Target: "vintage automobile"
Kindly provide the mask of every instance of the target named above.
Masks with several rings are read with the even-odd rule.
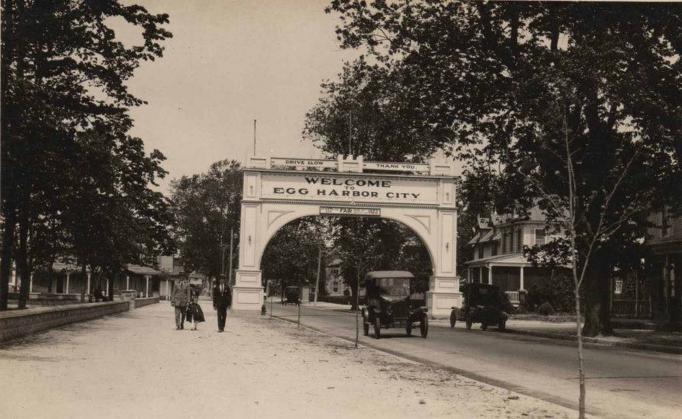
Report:
[[[427,309],[423,304],[423,299],[413,299],[411,293],[411,283],[414,277],[409,271],[374,271],[366,274],[365,279],[365,284],[367,304],[362,309],[364,335],[368,337],[370,326],[373,326],[375,338],[380,339],[382,328],[404,327],[408,336],[412,333],[413,325],[419,324],[421,337],[426,338],[428,333],[428,322]]]
[[[460,291],[464,297],[464,303],[461,311],[460,316],[464,318],[467,330],[471,329],[473,323],[481,323],[481,329],[485,331],[489,325],[497,325],[499,331],[505,330],[508,313],[512,311],[513,307],[505,294],[496,286],[487,284],[473,283],[466,283],[460,286]],[[455,306],[451,310],[450,323],[451,327],[455,326],[457,316]]]
[[[285,299],[283,300],[283,304],[296,304],[296,305],[300,304],[300,288],[297,286],[286,286],[284,294]]]

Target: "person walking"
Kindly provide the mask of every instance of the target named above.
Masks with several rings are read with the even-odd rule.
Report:
[[[197,330],[198,323],[205,321],[205,317],[202,309],[199,303],[200,288],[192,289],[191,295],[191,299],[190,304],[188,310],[188,318],[191,314],[191,318],[193,323],[193,330]]]
[[[175,309],[176,330],[184,329],[184,323],[187,306],[190,300],[190,292],[189,287],[185,278],[180,278],[173,291],[171,300],[171,304]]]
[[[227,310],[231,305],[231,292],[229,287],[225,283],[222,279],[219,284],[214,288],[213,293],[213,308],[217,311],[218,325],[218,332],[223,332],[225,327],[226,319],[226,314]]]

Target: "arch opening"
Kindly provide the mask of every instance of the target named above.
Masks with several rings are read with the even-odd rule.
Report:
[[[278,295],[283,302],[286,286],[297,286],[303,289],[302,297],[304,302],[317,296],[321,301],[342,302],[354,306],[356,293],[363,299],[364,294],[363,281],[357,281],[369,271],[394,270],[409,271],[415,276],[411,291],[415,300],[425,300],[434,269],[432,253],[425,242],[416,231],[400,221],[382,217],[332,217],[319,216],[303,216],[290,220],[274,231],[265,244],[259,264],[262,275],[262,284],[271,295]],[[320,276],[318,281],[318,262]]]

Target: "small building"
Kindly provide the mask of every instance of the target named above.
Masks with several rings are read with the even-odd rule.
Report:
[[[119,283],[119,289],[132,290],[136,291],[137,297],[158,297],[170,295],[170,289],[169,280],[163,272],[150,267],[133,264],[126,265],[125,288],[122,288],[123,283]]]

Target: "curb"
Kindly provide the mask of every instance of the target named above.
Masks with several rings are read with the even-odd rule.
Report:
[[[676,346],[670,346],[644,343],[630,342],[610,342],[597,338],[587,337],[583,337],[583,342],[587,344],[592,348],[615,347],[620,348],[641,350],[666,353],[671,354],[682,354],[682,347]],[[554,333],[538,332],[526,330],[521,330],[507,329],[506,332],[521,335],[545,338],[559,340],[577,342],[577,338],[573,336],[568,336]]]
[[[602,340],[598,338],[583,337],[583,342],[589,347],[595,349],[602,349],[606,347],[611,347],[663,353],[681,355],[682,353],[682,346],[671,346],[645,343],[629,342],[611,342]],[[569,336],[561,334],[548,332],[538,332],[530,330],[508,329],[507,328],[505,333],[543,338],[568,342],[577,342],[577,338],[573,336]],[[329,308],[330,311],[349,313],[354,313],[345,309]],[[440,327],[450,327],[446,324],[433,324],[433,326]],[[437,320],[446,320],[446,318],[434,319]]]

